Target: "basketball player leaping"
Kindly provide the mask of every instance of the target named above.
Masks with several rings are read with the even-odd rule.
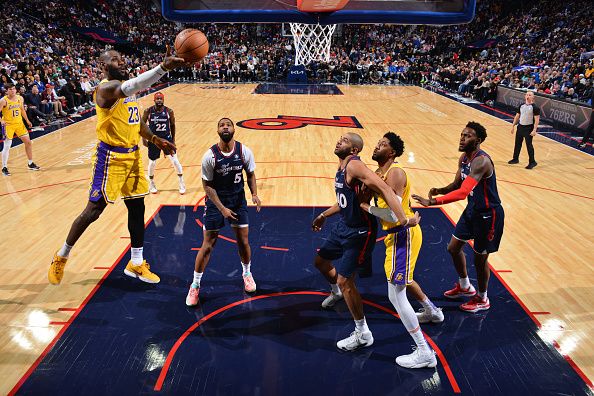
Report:
[[[157,275],[150,271],[150,267],[143,257],[144,225],[144,196],[148,194],[148,183],[144,175],[141,157],[138,146],[141,136],[154,144],[167,154],[175,150],[175,145],[154,135],[142,120],[135,94],[156,82],[169,71],[185,64],[183,59],[171,56],[168,47],[166,56],[160,65],[134,78],[126,81],[128,74],[126,62],[116,50],[107,50],[100,55],[99,59],[105,78],[96,89],[94,100],[97,113],[97,125],[96,130],[99,141],[94,158],[93,172],[88,202],[86,207],[73,223],[63,246],[55,254],[48,272],[49,283],[59,284],[63,278],[64,268],[71,249],[90,224],[99,218],[108,203],[114,203],[119,196],[123,197],[128,210],[128,227],[131,239],[131,260],[124,270],[125,274],[149,283],[157,283],[161,280]]]
[[[490,304],[487,293],[490,272],[487,261],[489,254],[498,250],[504,227],[504,213],[498,193],[494,165],[489,155],[479,147],[487,136],[486,129],[479,123],[469,122],[462,131],[458,151],[464,152],[459,159],[458,168],[454,181],[449,185],[441,188],[431,188],[427,199],[413,194],[414,199],[423,206],[440,205],[462,200],[468,197],[468,203],[457,224],[447,250],[451,254],[459,279],[454,288],[445,292],[444,296],[448,298],[457,298],[463,296],[473,297],[470,301],[461,305],[460,309],[467,312],[474,312],[490,309]],[[478,294],[469,281],[463,247],[470,240],[474,240],[474,259],[478,283]],[[432,196],[446,194],[436,199]]]
[[[384,240],[386,251],[384,267],[388,283],[388,293],[389,299],[398,313],[403,324],[417,345],[417,349],[410,354],[397,357],[395,363],[407,368],[435,367],[437,363],[435,355],[425,340],[419,324],[430,322],[439,323],[445,320],[441,308],[437,308],[424,293],[418,283],[413,280],[413,274],[422,243],[422,233],[419,225],[412,227],[403,227],[397,222],[383,197],[375,196],[376,207],[362,202],[361,207],[381,219],[382,227],[388,234]],[[392,132],[388,132],[378,143],[371,158],[379,163],[377,172],[398,197],[402,197],[402,209],[407,216],[413,215],[410,203],[410,193],[411,187],[410,178],[396,159],[401,156],[404,150],[404,143],[400,137]],[[407,289],[424,307],[416,315],[406,295]]]
[[[331,307],[343,297],[355,322],[355,329],[350,336],[337,342],[338,349],[350,351],[372,345],[374,341],[372,334],[367,325],[363,310],[362,300],[355,284],[356,269],[370,259],[375,242],[377,227],[376,219],[361,208],[358,196],[363,184],[382,195],[400,223],[406,226],[413,226],[419,223],[418,213],[407,218],[393,190],[363,163],[357,155],[363,148],[363,141],[357,133],[348,133],[340,137],[333,152],[339,157],[339,166],[335,178],[335,188],[337,203],[316,217],[311,225],[314,231],[320,231],[327,217],[340,213],[341,217],[320,249],[315,259],[315,266],[330,283],[331,293],[322,303],[323,308]],[[332,265],[332,260],[337,260],[336,267]]]
[[[167,140],[175,145],[176,129],[174,113],[172,109],[164,105],[164,95],[160,92],[154,93],[154,105],[144,111],[142,116],[143,122],[146,122],[152,133],[163,139]],[[161,153],[161,149],[154,144],[143,139],[144,144],[148,146],[148,151],[149,163],[148,167],[149,183],[149,191],[156,194],[158,191],[154,182],[154,174],[156,165],[156,161],[160,158]],[[177,156],[177,152],[171,152],[165,155],[171,162],[177,173],[179,180],[179,190],[180,194],[184,194],[186,189],[183,177],[183,168]]]

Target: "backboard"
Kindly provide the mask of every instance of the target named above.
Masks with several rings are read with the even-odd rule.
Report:
[[[166,19],[182,22],[224,22],[263,23],[286,22],[313,24],[370,24],[377,23],[400,24],[419,24],[440,25],[469,23],[474,17],[476,0],[248,0],[161,0],[163,14]]]

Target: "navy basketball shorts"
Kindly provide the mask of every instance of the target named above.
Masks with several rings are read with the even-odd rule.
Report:
[[[335,261],[334,265],[338,273],[342,276],[346,278],[350,277],[358,268],[365,267],[371,262],[372,254],[376,241],[377,231],[377,227],[363,228],[352,228],[340,221],[336,223],[329,236],[324,242],[318,253],[320,257],[326,260]]]
[[[498,251],[504,228],[504,209],[500,206],[487,209],[483,211],[476,211],[466,208],[462,214],[457,224],[453,235],[456,239],[466,242],[470,240],[474,240],[474,252],[481,254],[486,254]]]
[[[160,158],[162,150],[152,143],[148,141],[148,157],[149,159],[154,161]],[[168,137],[164,137],[162,138],[172,143],[172,138],[173,137],[169,136]]]
[[[243,228],[249,226],[249,220],[247,206],[247,202],[243,191],[238,194],[227,196],[219,195],[219,198],[224,206],[235,213],[238,220],[227,219],[228,224],[233,227]],[[225,218],[216,206],[207,197],[203,217],[203,229],[209,231],[217,231],[225,226]]]

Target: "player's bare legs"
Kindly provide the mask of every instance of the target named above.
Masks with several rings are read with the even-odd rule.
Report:
[[[83,212],[74,220],[65,242],[71,247],[77,242],[80,237],[91,224],[98,219],[106,207],[107,205],[106,200],[101,199],[96,202],[89,201]],[[59,255],[66,258],[67,256]]]
[[[249,227],[232,227],[234,231],[236,238],[238,246],[238,251],[240,258],[243,271],[242,275],[244,282],[244,291],[251,293],[256,291],[256,285],[251,272],[251,247],[250,249],[248,234],[249,236]]]
[[[423,291],[420,286],[417,282],[413,280],[411,284],[407,285],[406,289],[409,295],[416,299],[423,307],[420,311],[416,313],[417,318],[420,323],[429,323],[427,322],[439,323],[443,322],[444,316],[441,308],[437,308],[429,298]]]
[[[337,283],[341,291],[354,320],[359,320],[363,319],[364,315],[363,310],[363,305],[361,296],[356,287],[355,282],[355,273],[348,278],[343,277],[339,273]]]
[[[214,247],[218,239],[218,231],[211,231],[203,230],[203,240],[201,248],[198,253],[196,257],[195,264],[195,272],[203,273],[209,261]]]
[[[447,290],[444,294],[445,297],[452,298],[457,298],[461,296],[474,296],[477,292],[470,283],[467,272],[466,259],[463,249],[466,244],[466,242],[459,240],[452,236],[447,248],[448,253],[450,253],[457,273],[458,273],[459,279],[453,289]]]
[[[328,308],[333,306],[339,301],[343,298],[343,296],[337,283],[337,279],[338,275],[335,268],[330,261],[324,259],[318,255],[316,255],[314,265],[326,279],[330,285],[331,289],[331,293],[322,303],[322,308]]]
[[[218,239],[218,231],[211,231],[203,230],[203,240],[202,245],[196,257],[194,270],[193,281],[189,289],[186,299],[186,306],[196,306],[198,303],[200,284],[203,273],[210,259],[214,247]]]
[[[487,290],[490,277],[490,270],[489,266],[487,262],[488,260],[489,254],[481,254],[475,253],[474,259],[475,267],[477,275],[478,291],[480,293],[485,293]]]

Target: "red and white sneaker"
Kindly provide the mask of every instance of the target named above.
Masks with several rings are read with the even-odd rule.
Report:
[[[460,309],[466,312],[474,313],[483,310],[488,310],[490,307],[490,303],[488,298],[482,299],[479,295],[475,295],[471,300],[461,305],[460,304]]]
[[[187,297],[186,298],[186,305],[190,307],[192,307],[198,305],[199,297],[199,288],[197,288],[190,286]]]
[[[251,273],[247,273],[246,275],[243,275],[244,287],[245,292],[250,293],[252,293],[256,291],[256,284]]]
[[[464,296],[469,297],[475,296],[476,292],[475,288],[471,285],[466,289],[461,288],[459,283],[457,282],[456,281],[454,288],[446,291],[444,292],[444,296],[452,299]]]

